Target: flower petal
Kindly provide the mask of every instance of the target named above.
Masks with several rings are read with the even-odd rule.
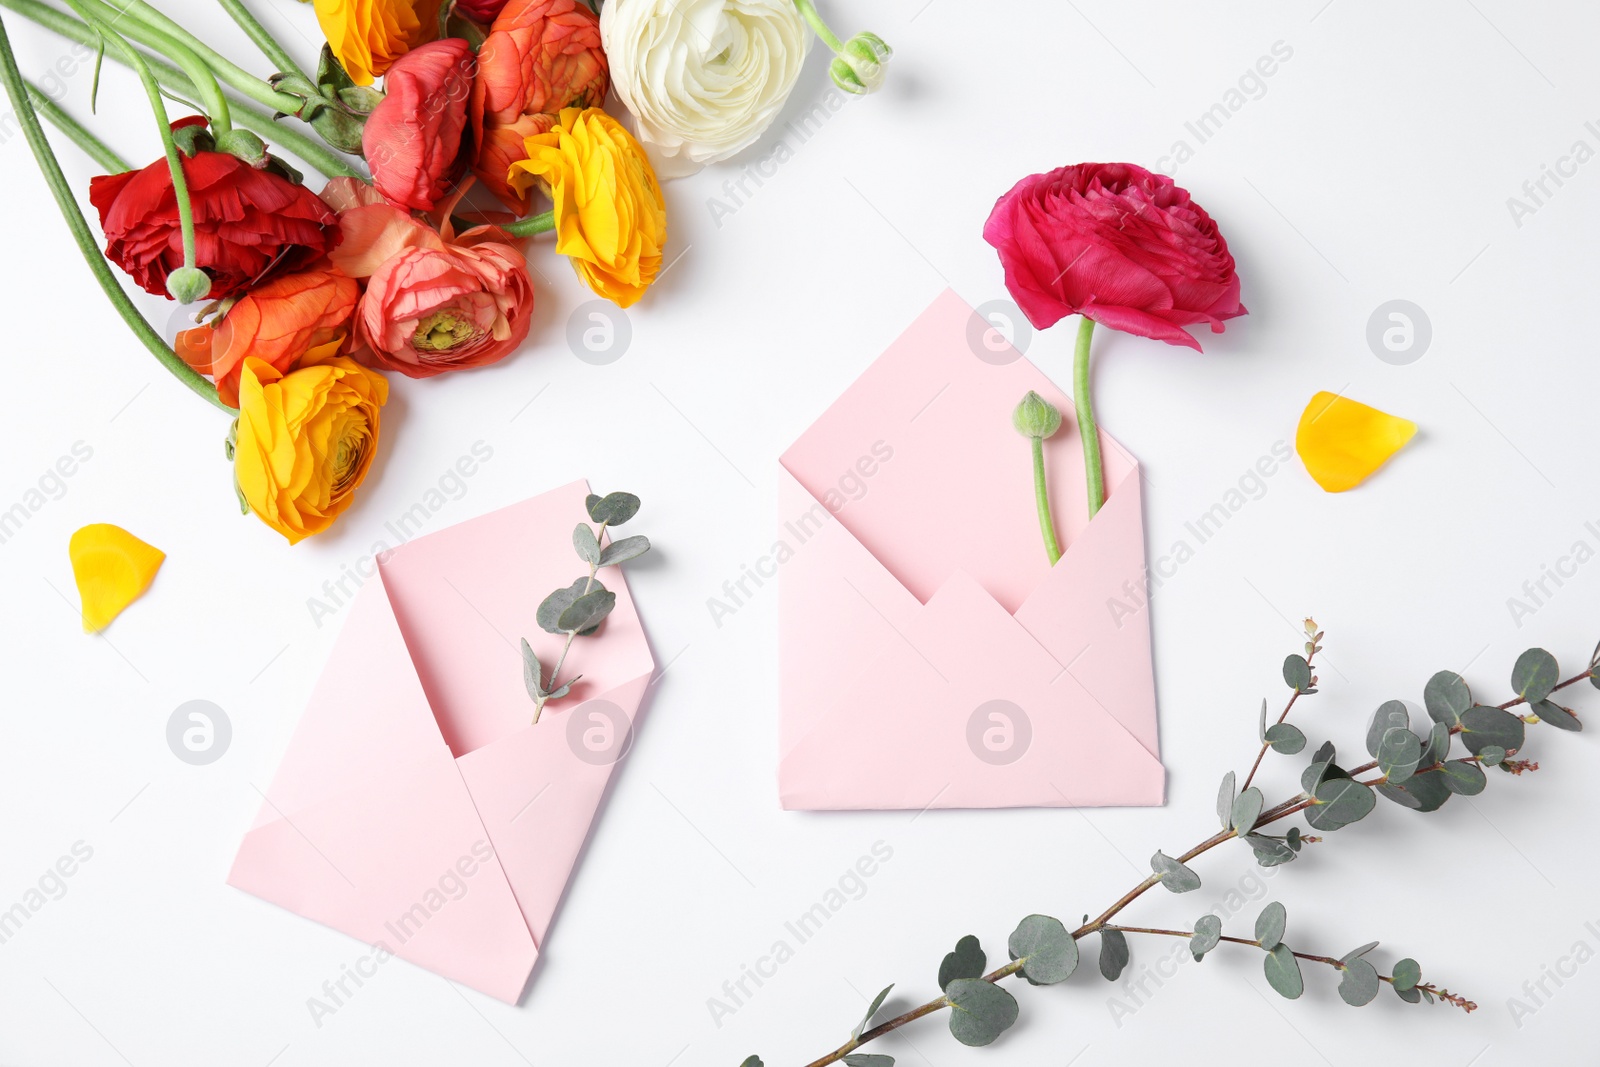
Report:
[[[69,542],[69,554],[82,604],[84,632],[96,633],[102,630],[128,606],[148,589],[165,558],[164,553],[117,526],[109,524],[92,524],[75,531]]]
[[[1417,428],[1414,423],[1345,397],[1323,391],[1313,397],[1302,414],[1296,434],[1296,448],[1308,472],[1326,492],[1342,492],[1355,487],[1368,478],[1415,435]]]

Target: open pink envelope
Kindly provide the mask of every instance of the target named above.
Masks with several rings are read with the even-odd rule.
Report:
[[[519,999],[617,760],[625,754],[654,663],[620,568],[601,568],[598,578],[618,599],[597,635],[579,640],[562,675],[583,674],[569,698],[549,705],[533,727],[518,641],[526,637],[548,670],[565,640],[537,626],[535,608],[548,593],[588,573],[570,546],[573,527],[587,518],[585,482],[573,484],[414,541],[389,552],[349,607],[343,630],[229,876],[230,884],[509,1003]]]
[[[898,809],[1161,804],[1163,797],[1148,618],[1126,606],[1145,589],[1140,475],[1135,459],[1102,433],[1107,502],[1092,522],[1088,519],[1082,451],[1068,398],[1038,369],[1003,344],[956,294],[946,291],[780,458],[780,539],[774,551],[780,586],[780,799],[788,809]],[[1047,561],[1036,514],[1029,443],[1011,427],[1012,410],[1030,388],[1064,412],[1063,430],[1045,443],[1048,485],[1064,555],[1053,569]]]

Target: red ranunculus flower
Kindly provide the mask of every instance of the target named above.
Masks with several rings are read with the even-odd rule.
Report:
[[[1197,349],[1202,346],[1183,326],[1209,322],[1213,332],[1222,332],[1225,320],[1245,314],[1233,257],[1212,218],[1169,178],[1128,163],[1084,163],[1025,178],[998,200],[984,227],[984,239],[999,251],[1008,289],[1033,325],[1042,329],[1071,314],[1080,313],[1100,325]]]
[[[210,299],[224,299],[261,280],[266,274],[293,272],[320,258],[339,241],[336,214],[311,191],[271,171],[259,169],[229,154],[202,150],[181,160],[194,215],[197,266],[211,278]],[[106,255],[148,292],[166,297],[167,274],[183,265],[182,239],[170,170],[164,157],[140,170],[91,178],[89,193],[107,240]],[[175,127],[205,121],[195,118],[174,123]]]
[[[506,5],[509,0],[456,0],[455,11],[481,24],[486,25],[492,23]]]
[[[367,119],[362,138],[363,153],[372,169],[374,185],[391,204],[414,210],[431,212],[448,193],[465,168],[469,152],[463,152],[463,137],[467,124],[467,109],[472,90],[473,53],[466,40],[448,37],[415,48],[394,62],[384,80],[385,98]]]

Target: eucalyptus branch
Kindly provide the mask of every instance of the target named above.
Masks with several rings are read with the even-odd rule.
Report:
[[[1496,767],[1516,777],[1538,764],[1508,758],[1524,747],[1526,726],[1543,722],[1569,732],[1583,729],[1577,717],[1548,698],[1586,679],[1600,689],[1600,645],[1583,672],[1561,681],[1555,658],[1542,649],[1530,649],[1517,659],[1510,678],[1517,696],[1498,705],[1475,704],[1465,680],[1449,670],[1435,674],[1425,686],[1423,702],[1432,723],[1425,739],[1412,732],[1409,708],[1399,700],[1379,706],[1366,733],[1371,762],[1348,772],[1338,766],[1332,743],[1320,745],[1301,775],[1301,792],[1267,808],[1252,781],[1268,748],[1291,756],[1304,748],[1305,736],[1286,721],[1298,698],[1317,691],[1310,665],[1324,635],[1307,619],[1306,655],[1287,658],[1282,673],[1293,692],[1280,718],[1269,729],[1262,709],[1263,746],[1241,791],[1235,792],[1233,772],[1226,774],[1217,802],[1222,829],[1173,859],[1159,851],[1152,858],[1152,873],[1095,917],[1070,932],[1055,918],[1036,914],[1023,919],[1006,943],[1011,962],[992,970],[976,937],[963,937],[939,967],[940,996],[874,1026],[873,1019],[892,987],[882,990],[844,1044],[806,1066],[817,1067],[843,1062],[849,1067],[892,1067],[892,1056],[857,1054],[859,1048],[919,1019],[948,1008],[951,1033],[965,1045],[988,1045],[1015,1022],[1020,1006],[999,983],[1019,974],[1035,985],[1057,984],[1072,976],[1079,961],[1079,941],[1093,934],[1100,938],[1099,970],[1114,982],[1129,961],[1127,934],[1185,937],[1197,961],[1222,942],[1262,950],[1264,975],[1278,993],[1293,1000],[1304,990],[1300,961],[1330,966],[1340,973],[1339,996],[1354,1007],[1370,1003],[1384,984],[1409,1003],[1441,1001],[1470,1013],[1477,1004],[1436,984],[1422,982],[1419,964],[1403,958],[1385,975],[1364,958],[1378,945],[1374,941],[1339,957],[1296,951],[1283,942],[1287,913],[1281,902],[1269,902],[1256,919],[1254,937],[1222,934],[1222,918],[1207,912],[1188,930],[1122,925],[1111,920],[1158,884],[1175,893],[1191,892],[1202,883],[1187,863],[1231,839],[1245,839],[1262,867],[1293,861],[1305,844],[1324,840],[1291,827],[1283,837],[1261,834],[1261,829],[1303,813],[1311,828],[1332,833],[1367,816],[1381,796],[1405,808],[1425,812],[1437,810],[1453,795],[1476,795],[1486,787],[1485,767]],[[1450,759],[1450,747],[1459,737],[1468,755]],[[1509,709],[1526,704],[1531,713],[1517,717]],[[762,1067],[759,1057],[751,1056],[743,1067]],[[1380,775],[1363,780],[1358,775],[1374,770]]]

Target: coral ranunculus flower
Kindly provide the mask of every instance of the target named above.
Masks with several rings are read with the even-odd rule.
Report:
[[[237,407],[241,365],[246,358],[256,358],[285,373],[308,351],[347,338],[359,294],[357,281],[325,265],[301,273],[281,276],[249,291],[234,304],[216,326],[204,326],[180,332],[173,347],[194,369],[215,379],[221,400]]]
[[[478,149],[473,171],[484,186],[507,205],[525,214],[529,207],[526,197],[513,188],[507,177],[511,164],[526,157],[525,139],[552,128],[561,109],[599,107],[607,94],[609,76],[597,16],[579,0],[510,0],[499,14],[478,53],[478,72],[473,86],[471,116]]]
[[[362,151],[372,170],[374,185],[391,204],[418,211],[432,211],[451,190],[467,161],[463,146],[469,98],[472,92],[472,50],[464,39],[450,38],[421,45],[395,62],[384,79],[385,97],[366,120],[362,137]]]
[[[240,380],[240,410],[234,447],[235,477],[241,498],[249,509],[292,544],[326,529],[351,504],[354,492],[370,469],[379,436],[381,410],[389,389],[384,377],[344,358],[326,358],[284,374],[260,360],[246,358]]]
[[[579,275],[592,290],[625,308],[637,301],[659,273],[666,236],[665,204],[656,177],[640,143],[609,115],[598,109],[563,109],[554,128],[526,140],[527,159],[514,164],[509,177],[514,188],[524,193],[539,182],[553,199],[557,251],[569,257]]]
[[[333,52],[355,83],[368,86],[404,54],[438,37],[441,0],[313,0],[317,20]]]
[[[200,151],[192,157],[180,156],[192,206],[196,238],[196,265],[211,278],[210,298],[222,300],[272,273],[291,273],[322,257],[339,239],[334,212],[311,191],[268,170],[259,170],[226,152]],[[90,182],[90,199],[99,214],[107,256],[148,292],[167,297],[167,275],[183,265],[182,239],[175,194],[165,157],[140,170],[93,177]]]

